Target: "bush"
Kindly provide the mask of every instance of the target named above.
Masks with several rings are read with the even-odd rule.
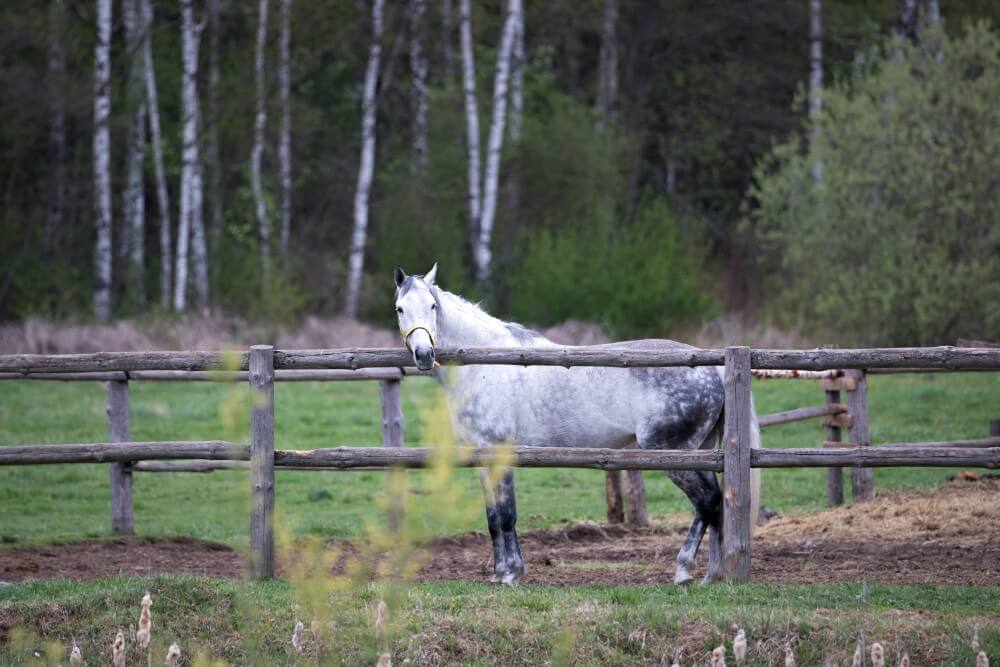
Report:
[[[958,39],[936,31],[921,35],[921,45],[894,38],[875,54],[867,69],[824,92],[824,111],[817,121],[818,140],[807,148],[797,139],[779,146],[758,169],[753,195],[758,205],[752,216],[772,271],[773,308],[791,324],[819,332],[836,331],[843,341],[858,344],[921,345],[952,342],[956,336],[995,338],[1000,326],[1000,209],[997,205],[997,176],[1000,165],[1000,38],[984,24],[968,27]],[[820,187],[811,176],[810,166],[818,158],[825,173]]]

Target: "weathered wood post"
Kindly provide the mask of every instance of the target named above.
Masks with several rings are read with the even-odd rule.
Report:
[[[850,418],[849,437],[852,445],[866,447],[870,444],[869,433],[869,423],[866,376],[864,370],[849,370],[846,376],[854,381],[852,386],[848,385],[846,395],[846,401]],[[862,502],[874,499],[875,495],[873,469],[858,467],[852,469],[852,484],[853,502]]]
[[[272,578],[275,572],[273,518],[275,485],[274,463],[274,390],[273,347],[268,345],[255,345],[250,348],[248,376],[252,401],[250,441],[251,491],[250,561],[250,576],[255,579]]]
[[[645,488],[643,473],[641,470],[629,470],[626,475],[627,483],[627,525],[635,527],[643,527],[648,526],[648,518],[646,509]]]
[[[827,468],[827,504],[831,507],[843,504],[843,474],[841,468]],[[842,442],[842,430],[838,422],[830,417],[838,417],[842,415],[833,415],[824,420],[824,424],[826,432],[826,442]],[[835,404],[841,402],[841,394],[839,390],[825,390],[826,404]]]
[[[401,399],[401,383],[399,379],[380,380],[380,394],[383,440],[383,446],[387,448],[402,448],[404,444],[404,418]],[[391,470],[386,472],[385,482],[389,531],[395,532],[399,530],[405,510],[405,499],[397,485],[393,483],[393,475],[406,475],[404,470],[395,471]]]
[[[607,522],[610,524],[622,524],[625,520],[625,514],[623,498],[623,492],[622,471],[605,471],[606,512],[607,514]]]
[[[990,424],[989,433],[991,437],[1000,436],[1000,419],[991,419]]]
[[[132,488],[132,472],[130,462],[110,463],[111,515],[112,532],[118,534],[134,534]],[[128,380],[114,380],[107,383],[107,410],[110,442],[130,442],[129,393]]]
[[[750,454],[751,450],[751,350],[747,346],[725,348],[725,417],[723,447],[724,451],[723,510],[723,537],[722,574],[728,580],[750,580],[751,496]]]

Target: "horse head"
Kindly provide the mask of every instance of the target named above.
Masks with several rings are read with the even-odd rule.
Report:
[[[423,371],[431,370],[435,363],[435,347],[438,335],[438,301],[432,289],[436,284],[436,263],[424,276],[408,276],[401,267],[397,266],[394,271],[396,289],[395,298],[395,306],[399,328],[404,343],[411,352],[416,366]]]

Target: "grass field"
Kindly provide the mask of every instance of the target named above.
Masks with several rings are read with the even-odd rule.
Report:
[[[870,587],[862,584],[783,587],[758,584],[697,589],[601,587],[499,589],[476,583],[422,584],[385,590],[363,583],[329,583],[329,590],[309,579],[255,584],[178,576],[121,578],[79,583],[59,581],[0,587],[0,664],[30,664],[46,638],[67,642],[74,635],[94,664],[104,664],[114,628],[135,621],[142,591],[154,590],[159,638],[176,637],[192,655],[197,650],[241,664],[283,664],[295,661],[374,664],[377,652],[371,621],[375,600],[384,593],[392,602],[391,644],[394,660],[430,664],[653,663],[681,646],[688,664],[731,635],[730,625],[745,626],[751,639],[751,664],[772,664],[782,658],[785,641],[796,641],[800,664],[821,664],[823,654],[849,665],[857,631],[906,647],[919,663],[971,664],[970,629],[978,625],[980,643],[1000,660],[1000,590],[953,587]],[[110,531],[106,465],[0,468],[0,540],[13,546],[107,536]],[[983,437],[990,418],[997,416],[1000,376],[993,374],[875,376],[869,383],[873,442]],[[192,536],[245,547],[248,521],[248,484],[244,472],[135,474],[135,520],[139,535]],[[382,474],[367,472],[287,472],[277,474],[277,511],[284,536],[353,537],[381,523]],[[276,387],[277,447],[297,449],[381,441],[376,383],[287,383]],[[247,411],[246,387],[193,383],[132,383],[132,439],[245,439]],[[103,387],[96,383],[1,382],[0,387],[0,444],[97,441],[107,437]],[[529,529],[604,517],[602,473],[591,471],[527,470],[518,472],[520,527]],[[436,534],[484,528],[479,485],[471,471],[454,472],[447,513],[433,506],[431,473],[413,473],[409,516]],[[804,469],[765,472],[764,504],[785,513],[809,512],[825,503],[825,471]],[[428,380],[409,379],[403,389],[407,444],[416,444],[430,431],[440,391]],[[755,399],[760,414],[820,403],[823,393],[811,382],[769,381],[754,383]],[[324,590],[328,628],[298,657],[289,648],[294,605],[317,594]],[[877,469],[877,490],[934,486],[955,473],[950,469]],[[690,512],[686,499],[661,474],[646,473],[650,516]],[[763,439],[768,447],[812,446],[823,438],[817,421],[767,428]],[[27,626],[27,637],[10,630]]]

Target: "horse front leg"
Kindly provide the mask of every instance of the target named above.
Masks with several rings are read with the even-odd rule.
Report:
[[[498,484],[493,484],[488,470],[479,468],[478,472],[483,489],[486,506],[486,517],[493,548],[494,570],[491,581],[514,585],[518,583],[524,572],[524,564],[516,533],[516,502],[513,477],[513,472],[509,470],[505,471]]]

